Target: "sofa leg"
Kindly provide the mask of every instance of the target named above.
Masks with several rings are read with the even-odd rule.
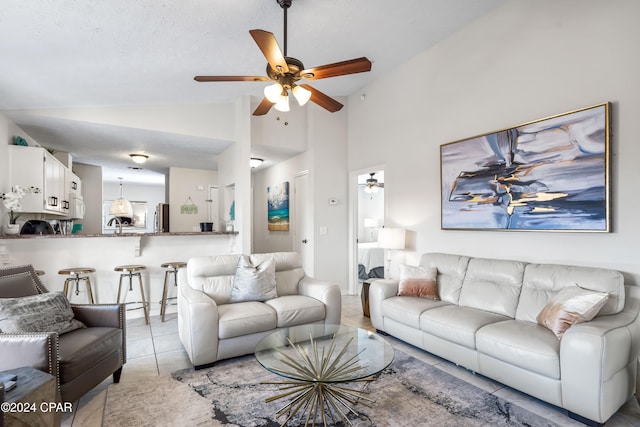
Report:
[[[600,423],[589,419],[579,415],[568,410],[568,414],[569,418],[573,419],[586,425],[590,427],[601,427],[605,425],[605,423]]]
[[[122,371],[122,365],[120,368],[116,370],[113,374],[113,382],[115,383],[119,383]]]
[[[211,362],[211,363],[199,365],[194,365],[194,369],[197,370],[199,370],[209,368],[213,366],[215,362]]]
[[[376,328],[376,333],[378,333],[380,335],[385,336],[389,336],[389,334],[384,331],[377,329]]]

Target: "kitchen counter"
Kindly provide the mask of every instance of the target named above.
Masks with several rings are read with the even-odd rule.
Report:
[[[214,231],[210,232],[160,232],[148,233],[124,232],[121,234],[116,233],[100,234],[29,234],[7,235],[0,235],[0,239],[25,239],[58,238],[75,238],[98,237],[143,237],[166,236],[181,236],[222,235],[237,235],[239,232],[231,232]]]
[[[165,272],[161,265],[168,262],[186,262],[194,256],[212,256],[242,253],[241,240],[238,232],[214,232],[134,233],[89,235],[85,234],[57,235],[5,235],[0,237],[0,268],[7,266],[30,264],[36,269],[44,272],[40,279],[50,291],[62,291],[66,276],[57,274],[60,270],[75,267],[90,267],[96,270],[91,276],[95,303],[112,303],[116,301],[119,275],[114,269],[118,265],[137,264],[147,266],[143,273],[143,281],[151,315],[159,315]],[[88,303],[86,292],[81,289],[79,295],[73,293],[70,298],[72,303]],[[143,315],[142,310],[127,311],[127,318],[139,317]],[[135,287],[132,294],[127,296],[127,301],[139,301]],[[169,290],[169,297],[176,297],[176,288],[172,285]],[[167,314],[175,313],[177,307],[169,304]]]

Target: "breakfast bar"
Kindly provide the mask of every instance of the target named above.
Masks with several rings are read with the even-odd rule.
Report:
[[[134,233],[86,235],[82,234],[60,235],[0,235],[0,266],[5,267],[15,265],[30,264],[46,273],[39,278],[50,291],[62,291],[66,277],[58,274],[60,270],[75,267],[94,268],[95,272],[91,273],[94,303],[114,303],[117,297],[119,274],[113,270],[117,265],[136,264],[147,266],[142,276],[151,316],[160,314],[165,271],[162,265],[168,262],[186,262],[193,256],[237,253],[238,232],[212,232]],[[81,287],[81,294],[73,296],[73,303],[89,303],[90,299],[88,293]],[[142,309],[126,313],[128,317],[143,317]],[[167,313],[175,312],[175,306],[167,306]],[[169,289],[169,296],[175,296],[175,290]]]

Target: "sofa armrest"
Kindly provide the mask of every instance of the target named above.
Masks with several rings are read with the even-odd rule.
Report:
[[[14,334],[0,333],[0,371],[4,370],[13,369],[25,366],[29,366],[55,376],[59,385],[58,358],[59,338],[57,333],[47,332],[34,332],[32,333],[18,333]]]
[[[379,279],[372,282],[369,289],[369,307],[371,323],[376,329],[384,331],[383,317],[381,311],[381,304],[386,299],[397,295],[398,289],[399,281],[395,279]]]
[[[599,422],[605,422],[626,400],[635,388],[640,341],[640,287],[626,286],[627,292],[624,310],[617,314],[597,317],[591,321],[574,325],[562,336],[560,353],[563,408]],[[624,389],[630,393],[623,393]],[[626,383],[621,386],[620,382]]]
[[[178,304],[178,328],[179,336],[188,355],[193,365],[198,366],[210,364],[217,360],[218,346],[218,326],[219,320],[218,307],[215,301],[203,292],[192,288],[184,282],[178,282],[177,300]]]
[[[122,329],[126,329],[125,304],[72,304],[71,306],[74,313],[74,317],[89,327],[110,327]]]
[[[79,320],[88,327],[108,327],[121,329],[122,333],[122,364],[125,364],[127,360],[126,319],[126,311],[125,304],[121,303],[117,304],[71,304],[75,319]]]
[[[310,277],[305,275],[300,281],[298,285],[298,290],[299,294],[311,297],[321,301],[325,306],[326,311],[325,320],[325,324],[333,324],[337,325],[341,323],[341,304],[342,300],[340,287],[335,284]]]

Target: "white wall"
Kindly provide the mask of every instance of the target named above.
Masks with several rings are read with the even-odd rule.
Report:
[[[209,196],[208,189],[209,185],[217,185],[218,179],[218,171],[178,168],[172,167],[169,171],[169,198],[170,210],[169,219],[170,223],[169,228],[170,232],[185,232],[200,231],[199,226],[200,222],[208,222],[208,201]],[[186,204],[193,204],[197,206],[197,213],[181,213],[181,206]],[[219,230],[220,223],[214,225]],[[156,203],[164,202],[164,198],[158,202]]]
[[[147,202],[147,219],[145,228],[126,230],[128,232],[136,231],[137,232],[154,232],[154,217],[155,209],[158,203],[164,203],[165,190],[164,185],[152,184],[128,183],[123,180],[123,197],[131,202]],[[120,196],[120,187],[119,183],[113,182],[105,182],[102,184],[103,194],[103,200],[108,201],[114,200]],[[102,211],[100,211],[100,218],[102,218]],[[92,234],[85,231],[84,234]],[[170,221],[172,219],[170,213]],[[187,231],[193,231],[190,229]]]
[[[640,202],[637,196],[637,163],[640,153],[636,127],[640,111],[640,58],[636,53],[640,32],[637,19],[640,14],[640,3],[635,0],[539,0],[510,2],[481,18],[440,44],[398,67],[395,71],[360,91],[367,94],[366,103],[357,102],[355,94],[349,101],[349,170],[357,170],[372,164],[385,163],[385,190],[387,201],[387,226],[403,226],[415,232],[415,241],[407,256],[408,262],[417,262],[420,253],[438,251],[484,257],[607,267],[622,271],[629,283],[640,283],[640,228],[637,221]],[[547,116],[597,104],[612,101],[612,233],[574,233],[446,231],[440,229],[439,145],[460,139],[513,126]],[[399,90],[399,85],[411,83],[411,90]]]
[[[281,251],[293,251],[295,246],[293,241],[295,228],[297,224],[297,219],[295,215],[295,178],[296,174],[308,169],[306,154],[301,154],[278,164],[272,167],[254,172],[253,177],[253,253],[263,253]],[[290,200],[290,231],[269,231],[267,219],[267,188],[283,182],[289,182]]]
[[[73,163],[72,170],[80,179],[82,183],[81,189],[86,210],[84,218],[80,220],[75,220],[74,223],[82,224],[83,228],[78,234],[102,234],[102,207],[103,203],[102,172],[102,168],[98,166],[89,165],[78,163]],[[116,196],[119,195],[119,189]]]
[[[269,128],[269,133],[277,132],[288,133],[285,138],[296,138],[308,141],[308,148],[306,152],[269,168],[254,173],[253,188],[253,196],[254,252],[291,251],[295,248],[293,240],[296,221],[294,209],[295,203],[295,175],[308,169],[310,178],[309,184],[311,215],[314,232],[312,237],[314,250],[314,277],[336,283],[346,292],[348,288],[348,225],[347,216],[348,208],[347,185],[347,119],[346,108],[336,113],[329,113],[317,106],[308,104],[304,111],[307,127],[302,130],[307,133],[301,136],[289,130],[281,130]],[[289,180],[290,186],[290,228],[288,232],[267,230],[266,187]],[[254,132],[253,142],[260,144],[262,140],[261,132]],[[338,205],[328,205],[330,197],[338,200]],[[321,234],[321,227],[327,230],[326,234]],[[271,135],[264,139],[274,139]]]
[[[378,230],[384,226],[384,206],[385,197],[384,188],[379,188],[378,192],[376,193],[369,194],[364,191],[365,187],[359,185],[358,192],[358,222],[357,226],[358,234],[358,242],[377,242]],[[378,221],[377,227],[373,228],[365,227],[364,222],[365,218],[371,218]]]

